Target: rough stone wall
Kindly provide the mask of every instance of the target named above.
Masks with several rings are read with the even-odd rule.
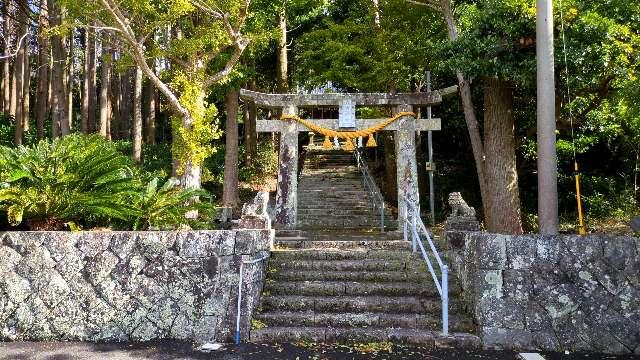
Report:
[[[484,346],[490,348],[501,348],[585,351],[612,353],[640,353],[640,238],[600,235],[577,236],[571,235],[546,236],[538,235],[511,236],[472,231],[460,231],[450,228],[446,233],[450,260],[463,285],[465,302],[470,311],[475,317]]]
[[[235,329],[238,283],[240,262],[268,255],[273,236],[273,230],[232,230],[222,231],[148,232],[0,232],[0,340],[42,340],[143,341],[155,339],[185,339],[197,341],[223,341],[232,339]],[[242,332],[247,336],[251,314],[257,303],[265,276],[265,261],[245,266],[242,311]]]

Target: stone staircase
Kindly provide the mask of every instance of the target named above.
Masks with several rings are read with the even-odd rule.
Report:
[[[361,174],[356,165],[352,152],[337,151],[309,150],[307,153],[298,185],[298,228],[310,230],[317,229],[372,229],[380,226],[380,212],[372,206],[373,201],[363,184]],[[392,229],[396,227],[396,223],[388,209],[385,213],[385,229]]]
[[[454,277],[450,276],[450,336],[441,335],[441,299],[424,263],[411,252],[410,243],[401,239],[401,235],[395,232],[382,234],[314,232],[280,238],[277,250],[273,251],[258,313],[254,315],[254,328],[251,333],[251,342],[288,342],[297,341],[363,343],[389,341],[428,347],[479,347],[479,339],[472,334],[474,326],[462,310],[462,304],[457,298],[460,292],[459,284]]]
[[[276,246],[269,261],[267,277],[259,307],[253,317],[251,341],[259,343],[308,341],[321,342],[364,343],[388,341],[428,347],[480,347],[479,338],[473,335],[474,325],[464,313],[462,304],[457,297],[460,293],[460,287],[454,276],[450,276],[449,336],[442,335],[440,296],[423,260],[412,253],[410,242],[403,240],[400,231],[379,232],[379,221],[368,207],[368,195],[362,186],[359,173],[350,153],[326,152],[311,153],[306,160],[299,185],[298,223],[303,230],[279,231],[276,237]]]

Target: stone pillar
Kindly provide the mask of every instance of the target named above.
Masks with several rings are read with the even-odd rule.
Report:
[[[416,129],[416,121],[414,117],[405,117],[398,121],[398,130],[394,135],[396,157],[397,169],[398,207],[400,209],[402,196],[406,197],[409,201],[417,205],[419,204],[419,196],[416,153],[416,139],[415,135]],[[411,105],[402,105],[395,108],[395,113],[408,111],[409,112],[414,111]]]
[[[297,186],[298,164],[298,134],[296,122],[292,121],[282,121],[279,155],[279,162],[280,162],[277,187],[275,218],[275,228],[280,229],[291,230],[296,228],[297,208]],[[283,115],[297,115],[297,107],[293,106],[285,106],[283,109]]]

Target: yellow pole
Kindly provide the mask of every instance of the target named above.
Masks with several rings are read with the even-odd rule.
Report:
[[[580,185],[580,178],[578,164],[576,160],[574,163],[575,172],[576,190],[578,213],[578,218],[579,222],[578,227],[578,231],[579,235],[586,235],[586,230],[585,226],[583,222],[583,217],[581,200]]]

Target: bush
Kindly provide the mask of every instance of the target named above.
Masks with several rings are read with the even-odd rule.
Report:
[[[182,189],[178,187],[179,181],[174,178],[170,178],[158,189],[158,178],[155,178],[149,182],[145,188],[136,199],[135,207],[139,210],[140,214],[134,222],[133,227],[136,230],[145,229],[152,229],[161,230],[174,229],[183,225],[193,228],[200,228],[207,227],[207,222],[200,219],[209,219],[213,218],[215,210],[207,201],[209,198],[207,192],[201,189]],[[190,212],[198,212],[198,218],[194,219],[188,219],[184,214]]]
[[[60,228],[61,223],[86,219],[102,220],[115,219],[125,220],[135,215],[137,210],[131,205],[131,198],[135,196],[138,188],[134,175],[133,166],[129,158],[119,153],[113,145],[98,135],[88,136],[70,135],[50,142],[42,141],[30,148],[22,146],[17,148],[0,147],[0,165],[3,170],[0,176],[0,210],[5,210],[10,224],[16,226],[25,218],[30,219],[32,228],[38,228],[40,223],[44,228]]]
[[[15,226],[26,220],[27,226],[34,230],[61,230],[65,223],[76,223],[86,226],[104,226],[128,229],[172,229],[186,226],[195,227],[207,227],[214,210],[207,202],[194,201],[197,196],[207,201],[208,195],[204,190],[179,189],[177,180],[171,178],[158,188],[158,178],[136,167],[127,155],[121,154],[121,148],[98,135],[69,135],[51,142],[43,141],[32,147],[0,147],[0,214],[5,213],[10,225]],[[187,219],[184,214],[198,210],[199,219]]]

